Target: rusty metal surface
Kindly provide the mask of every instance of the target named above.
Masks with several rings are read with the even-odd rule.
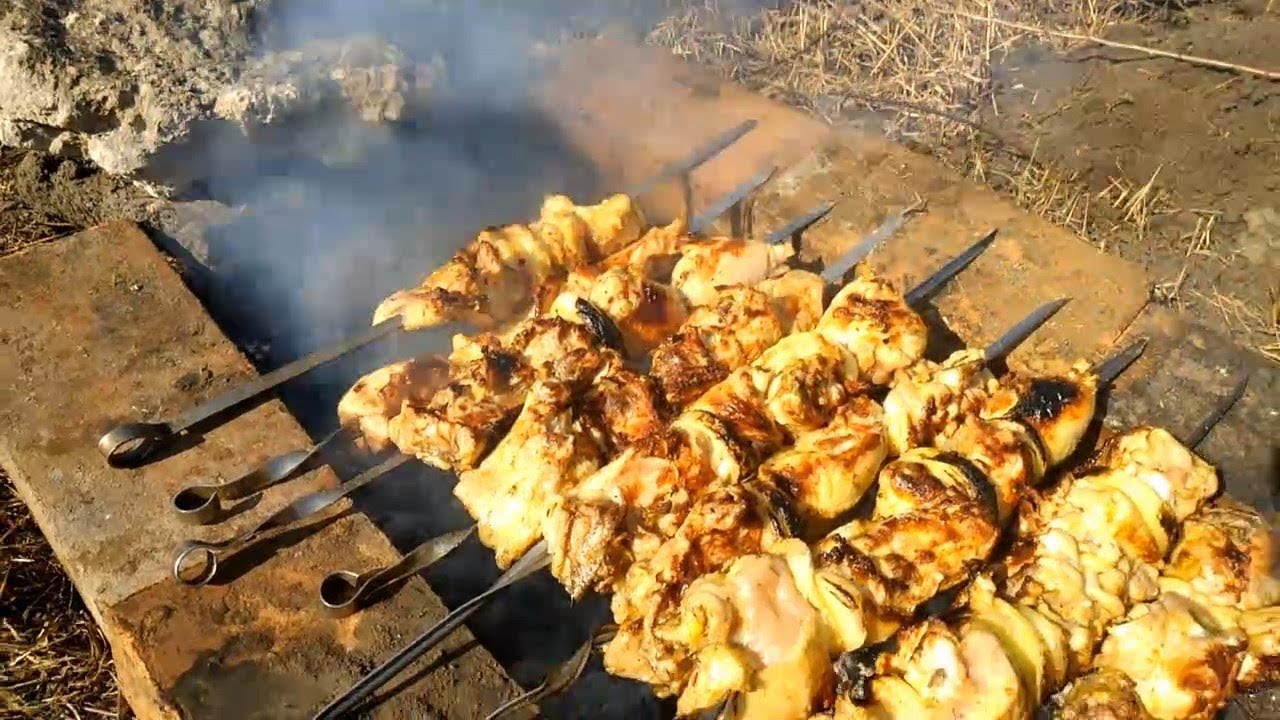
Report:
[[[567,142],[597,165],[599,176],[611,178],[619,187],[644,177],[663,163],[683,156],[702,141],[746,119],[758,120],[757,128],[692,173],[691,181],[696,198],[707,199],[721,195],[770,165],[786,169],[833,134],[830,126],[799,111],[726,82],[704,68],[681,61],[662,49],[604,38],[570,43],[556,58],[556,71],[537,89],[535,103],[558,126]],[[647,199],[646,207],[660,218],[680,209],[679,196],[672,187]]]
[[[192,449],[138,470],[110,470],[93,446],[99,433],[118,422],[181,409],[253,374],[251,366],[222,335],[147,238],[131,223],[114,223],[4,259],[0,273],[0,460],[111,642],[126,697],[143,717],[242,718],[255,716],[302,717],[411,634],[444,613],[442,605],[421,580],[413,580],[390,601],[342,622],[325,619],[316,605],[316,585],[326,571],[352,564],[381,565],[399,556],[364,516],[350,515],[271,544],[274,553],[227,585],[194,589],[180,586],[167,575],[174,545],[192,534],[214,537],[256,521],[299,494],[336,481],[331,473],[319,472],[298,483],[269,492],[260,505],[228,526],[195,529],[179,524],[169,512],[168,497],[191,477],[228,477],[274,454],[310,442],[278,402],[268,402],[213,432]],[[392,717],[478,717],[516,690],[483,649],[448,659],[449,671],[432,674],[381,712]],[[466,645],[470,639],[464,632],[454,642]]]

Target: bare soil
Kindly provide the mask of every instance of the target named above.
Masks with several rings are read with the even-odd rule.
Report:
[[[810,0],[735,18],[700,5],[660,23],[648,40],[711,66],[763,93],[799,105],[831,121],[887,134],[1007,194],[1024,207],[1065,226],[1104,249],[1144,264],[1154,278],[1153,299],[1193,313],[1228,330],[1235,339],[1280,363],[1280,177],[1275,170],[1280,154],[1280,3],[1248,0],[1203,3],[1060,0],[1032,3],[961,3],[942,5],[915,0],[877,0],[858,3]],[[1243,67],[1223,68],[1204,65],[1197,56]],[[1118,50],[1080,37],[1136,46]],[[1179,59],[1155,56],[1161,51],[1195,57]],[[1259,77],[1251,68],[1269,70],[1272,77]]]
[[[1063,197],[1054,212],[1075,202],[1069,224],[1107,250],[1144,264],[1156,280],[1154,299],[1221,323],[1237,338],[1280,363],[1280,172],[1280,81],[1224,71],[1122,49],[1081,49],[1056,58],[1034,43],[1013,53],[994,68],[993,103],[982,112],[982,122],[1018,139],[1042,164],[1053,167],[1079,187],[1077,198]],[[1104,33],[1108,39],[1174,52],[1203,55],[1250,66],[1279,68],[1280,8],[1262,15],[1260,3],[1226,3],[1190,10],[1168,23],[1117,25]]]

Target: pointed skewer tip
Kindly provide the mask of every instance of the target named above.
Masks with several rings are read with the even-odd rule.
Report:
[[[965,270],[988,249],[994,240],[997,231],[994,230],[951,259],[934,273],[904,295],[908,305],[914,305],[926,299],[934,292]]]
[[[1148,343],[1148,338],[1140,338],[1109,357],[1097,365],[1095,370],[1100,386],[1109,386],[1143,354]]]
[[[987,363],[1002,360],[1028,338],[1047,323],[1057,312],[1069,302],[1071,298],[1062,298],[1042,305],[1018,322],[989,345],[984,352]]]
[[[1185,445],[1190,448],[1197,448],[1220,422],[1226,417],[1239,400],[1243,397],[1249,381],[1249,375],[1246,371],[1236,382],[1229,393],[1220,398],[1213,409],[1201,420],[1190,434],[1182,440]]]

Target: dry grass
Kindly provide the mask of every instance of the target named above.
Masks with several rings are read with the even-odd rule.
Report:
[[[992,59],[1030,36],[1063,52],[1081,45],[1117,24],[1163,20],[1182,12],[1177,3],[1137,0],[1046,0],[1031,3],[1006,0],[959,0],[950,4],[922,0],[798,0],[772,3],[756,13],[728,12],[723,8],[740,8],[741,2],[692,2],[652,29],[648,42],[670,48],[674,53],[710,66],[758,92],[808,110],[834,123],[876,119],[891,137],[933,155],[959,171],[1012,197],[1019,205],[1077,233],[1104,250],[1128,249],[1140,257],[1155,217],[1176,211],[1172,199],[1160,186],[1160,171],[1138,184],[1117,173],[1103,187],[1091,186],[1079,176],[1041,158],[1037,149],[983,125],[982,117],[1001,115],[992,90]],[[1158,283],[1155,299],[1177,305],[1190,302],[1203,309],[1222,306],[1210,298],[1231,296],[1215,291],[1199,296],[1183,290],[1198,263],[1213,256],[1210,240],[1217,213],[1194,211],[1199,222],[1179,273]],[[1229,330],[1273,360],[1280,351],[1274,310],[1237,301],[1240,307],[1220,313]]]
[[[991,105],[991,58],[1026,36],[1026,32],[968,16],[1035,22],[1092,35],[1117,22],[1146,19],[1155,15],[1140,3],[1111,0],[1052,0],[1030,3],[961,0],[943,5],[922,0],[877,0],[858,2],[807,0],[777,3],[757,14],[726,16],[715,2],[695,3],[659,24],[649,36],[650,42],[671,48],[676,54],[714,66],[763,93],[807,108],[832,121],[840,121],[851,110],[889,107],[898,112],[889,130],[898,137],[926,136],[935,141],[946,141],[974,134],[973,115],[984,103]]]
[[[120,718],[116,685],[107,644],[73,586],[61,568],[23,503],[17,498],[7,477],[0,471],[0,718]]]
[[[18,197],[12,187],[12,170],[23,158],[22,152],[6,148],[0,148],[0,257],[16,252],[27,247],[60,238],[81,228],[45,210],[32,207]]]

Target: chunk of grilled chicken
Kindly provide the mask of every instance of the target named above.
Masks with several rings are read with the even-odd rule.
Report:
[[[403,403],[399,413],[389,421],[390,438],[400,450],[442,470],[472,469],[509,427],[533,383],[543,378],[577,385],[598,374],[607,364],[619,361],[615,351],[601,347],[594,335],[583,326],[557,318],[541,318],[526,323],[509,344],[492,339],[467,344],[465,357],[459,362],[451,362],[451,380],[423,403],[410,399]]]
[[[795,256],[795,249],[790,243],[770,244],[736,238],[716,237],[681,247],[679,259],[672,268],[671,283],[679,288],[691,305],[700,306],[709,304],[715,300],[720,289],[729,286],[754,284],[764,278],[775,276],[784,270],[787,262]]]
[[[1213,718],[1239,688],[1246,690],[1258,682],[1276,682],[1279,668],[1276,643],[1280,640],[1280,628],[1251,622],[1276,611],[1280,597],[1280,582],[1270,575],[1274,555],[1270,527],[1256,510],[1224,498],[1186,520],[1181,536],[1158,580],[1159,592],[1156,598],[1133,608],[1122,622],[1110,628],[1093,665],[1093,673],[1070,684],[1051,704],[1056,718],[1084,718],[1086,713],[1120,713],[1137,706],[1149,717],[1165,720]],[[1270,678],[1259,677],[1258,670],[1270,666]],[[1241,667],[1251,658],[1250,668]]]
[[[710,303],[692,310],[681,329],[653,351],[651,373],[658,382],[666,401],[673,405],[683,406],[691,403],[716,384],[726,379],[732,371],[753,361],[784,336],[813,329],[822,315],[826,282],[819,276],[805,271],[791,270],[776,278],[769,278],[753,287],[740,285],[722,288]]]
[[[881,657],[836,705],[836,719],[922,717],[1015,719],[1028,717],[1047,694],[1088,667],[1104,631],[1134,605],[1156,596],[1156,567],[1169,549],[1171,531],[1187,518],[1178,509],[1196,509],[1218,489],[1214,470],[1165,431],[1139,427],[1109,441],[1094,466],[1065,480],[1023,511],[1009,557],[981,575],[967,589],[961,602],[964,612],[956,621],[931,620],[912,626],[897,636],[897,649]]]
[[[757,248],[769,253],[775,247],[761,242],[695,239],[685,233],[683,222],[677,221],[664,228],[654,228],[637,243],[595,265],[578,267],[563,282],[542,284],[538,299],[524,319],[504,330],[475,337],[454,336],[455,348],[449,363],[473,363],[484,354],[519,355],[518,344],[531,336],[530,329],[548,316],[576,323],[625,350],[630,358],[642,357],[683,326],[687,331],[705,321],[687,322],[688,303],[677,287],[658,283],[638,268],[662,253],[676,253],[689,244],[698,245],[702,263],[685,271],[683,279],[702,282],[711,276],[698,276],[693,270],[703,268],[709,273],[732,273],[734,278],[749,281],[765,279],[774,294],[770,300],[792,313],[810,315],[821,312],[821,286],[817,287],[817,307],[811,305],[818,276],[806,273],[810,283],[792,278],[767,279],[751,273],[772,272],[774,266],[761,263],[742,248]],[[371,444],[384,448],[389,442],[390,419],[400,412],[404,398],[412,400],[414,407],[431,404],[432,393],[445,384],[437,381],[409,392],[389,378],[421,377],[421,373],[406,375],[406,368],[436,366],[441,361],[423,357],[415,362],[400,363],[374,371],[357,382],[344,400],[343,424],[369,427]],[[738,315],[698,335],[721,350],[719,360],[735,368],[755,358],[778,334]],[[482,402],[485,414],[468,416],[484,421],[486,430],[499,430],[518,409],[541,364],[534,362],[521,383],[502,382],[487,389],[491,393],[514,393],[511,397],[481,399],[487,388],[474,384],[475,373],[469,374],[465,391],[469,409]],[[745,288],[731,287],[720,290],[730,305],[740,294],[755,292]],[[739,255],[716,260],[716,247],[728,247]],[[446,391],[437,404],[452,401],[455,391]],[[484,452],[485,443],[477,443],[476,452]],[[450,435],[419,440],[428,443]],[[419,448],[417,455],[430,457]],[[638,265],[623,265],[623,259]],[[615,329],[622,337],[611,337]]]
[[[486,546],[494,550],[498,567],[506,568],[534,545],[543,535],[543,523],[553,501],[560,492],[599,467],[604,458],[660,424],[665,418],[649,379],[614,362],[586,387],[558,381],[536,381],[511,429],[477,468],[460,473],[454,492],[477,523],[479,537]]]
[[[620,339],[628,358],[643,358],[685,323],[688,306],[678,287],[649,279],[639,267],[627,266],[607,270],[596,277],[588,287],[561,292],[552,303],[549,314],[583,325],[608,322],[622,335]]]
[[[709,485],[731,486],[799,434],[825,425],[839,407],[874,383],[885,383],[893,373],[922,357],[927,333],[922,319],[906,305],[903,296],[882,280],[861,277],[841,288],[813,330],[786,336],[747,366],[739,368],[684,409],[664,431],[638,442],[566,495],[552,514],[548,537],[553,573],[575,598],[592,588],[607,589],[622,577],[622,570],[677,529],[693,497]]]
[[[358,431],[363,441],[370,450],[378,453],[392,445],[389,425],[406,401],[418,402],[425,401],[449,381],[449,364],[447,359],[436,356],[425,356],[421,358],[396,362],[377,369],[360,378],[341,398],[338,405],[339,420],[342,427],[352,428]]]
[[[511,225],[486,229],[442,266],[426,277],[418,287],[395,292],[375,309],[374,325],[398,316],[405,329],[414,330],[459,320],[481,327],[491,327],[515,318],[531,304],[535,288],[545,279],[562,276],[577,266],[595,263],[640,239],[645,220],[630,197],[616,194],[595,205],[578,206],[565,196],[555,195],[545,199],[538,220],[531,225]]]
[[[913,447],[933,446],[937,438],[952,433],[962,418],[977,409],[986,399],[990,389],[988,381],[994,380],[986,366],[986,356],[982,350],[967,348],[954,353],[941,363],[924,360],[900,372],[884,401],[888,450],[891,456],[896,456]]]
[[[832,656],[885,639],[906,622],[925,601],[965,580],[973,564],[986,560],[994,550],[1002,528],[1027,488],[1044,477],[1048,465],[1041,434],[1078,443],[1088,426],[1096,392],[1096,379],[1084,366],[1053,383],[1010,378],[1005,384],[1031,393],[1056,384],[1072,384],[1077,402],[1055,406],[1055,417],[1038,415],[1034,427],[1018,408],[1044,403],[1028,397],[1025,403],[1009,403],[1001,391],[943,440],[942,448],[911,448],[879,471],[875,506],[870,519],[848,522],[811,547],[798,538],[759,548],[784,560],[801,597],[821,617],[821,651]],[[712,707],[732,691],[763,702],[753,679],[765,664],[738,645],[728,648],[700,644],[698,632],[687,631],[681,638],[659,628],[654,646],[678,660],[678,672],[664,680],[659,692],[679,692],[682,706],[698,709]],[[687,603],[690,593],[724,593],[726,573],[706,574],[689,583],[675,620],[668,620],[665,627],[698,628],[712,622],[742,628],[738,638],[745,643],[752,631],[742,618],[758,615],[778,600],[767,596],[717,606],[725,616],[714,620],[706,617],[707,610]],[[720,669],[714,676],[701,671],[704,653],[719,659]],[[725,671],[726,656],[745,659],[733,674]],[[821,676],[803,681],[819,687],[830,681],[828,665]],[[741,677],[744,683],[736,686],[723,684],[726,677]]]
[[[620,332],[629,357],[644,358],[682,328],[686,335],[701,327],[707,329],[697,339],[708,340],[708,333],[723,333],[713,342],[723,352],[735,347],[753,357],[778,338],[780,333],[766,333],[767,328],[751,327],[752,310],[745,308],[713,328],[708,325],[706,313],[699,314],[697,309],[709,304],[719,308],[732,308],[745,297],[778,295],[776,302],[790,306],[802,305],[814,295],[813,284],[817,283],[817,307],[802,308],[810,313],[821,314],[823,280],[808,272],[809,284],[792,278],[785,284],[770,281],[783,269],[782,263],[795,253],[788,247],[741,239],[711,238],[681,244],[668,284],[661,283],[661,271],[648,262],[605,268],[591,277],[587,271],[572,277],[547,308],[547,312],[579,322],[590,322],[590,317],[583,317],[582,299],[609,317]],[[762,292],[750,289],[763,281],[770,282]],[[698,318],[692,323],[687,320],[691,312]]]

